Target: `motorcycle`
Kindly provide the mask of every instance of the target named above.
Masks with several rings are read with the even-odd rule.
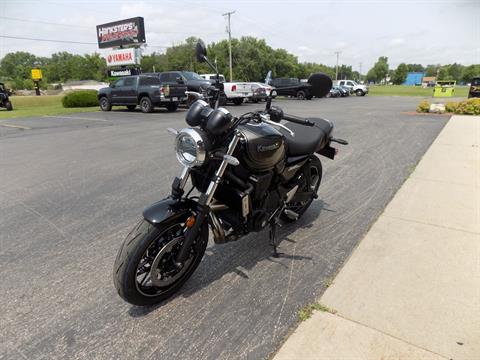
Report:
[[[168,129],[176,135],[175,144],[176,157],[183,166],[181,174],[173,180],[171,195],[144,210],[142,219],[127,236],[120,248],[115,261],[113,274],[114,284],[120,296],[129,303],[141,306],[154,305],[170,297],[177,292],[197,268],[206,250],[210,228],[215,244],[222,244],[237,240],[252,232],[258,232],[269,227],[269,237],[275,258],[280,255],[277,251],[276,229],[283,222],[294,222],[302,216],[316,198],[322,177],[322,163],[315,153],[334,160],[337,150],[330,145],[334,142],[345,145],[346,141],[332,137],[333,125],[330,121],[319,118],[303,118],[285,114],[281,108],[272,105],[273,90],[269,93],[265,109],[247,113],[235,118],[227,109],[218,106],[221,87],[216,81],[217,91],[211,91],[213,98],[205,99],[204,94],[190,93],[198,98],[185,114],[188,127],[179,131]],[[314,96],[323,98],[332,88],[332,79],[321,73],[316,73],[309,78]],[[196,47],[196,57],[199,62],[206,62],[218,75],[218,71],[208,58],[205,45],[200,39]],[[189,191],[184,191],[190,178],[192,186]],[[198,192],[198,196],[191,195],[194,189]]]

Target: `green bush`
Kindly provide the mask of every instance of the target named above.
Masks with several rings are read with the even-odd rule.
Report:
[[[98,106],[99,104],[97,97],[97,91],[93,90],[80,90],[69,93],[62,98],[62,103],[63,107],[67,108],[88,107]]]
[[[430,104],[427,100],[423,100],[417,107],[416,111],[420,113],[428,113],[430,108]]]
[[[445,109],[447,113],[455,113],[456,110],[459,104],[458,102],[447,102],[445,105]]]
[[[455,110],[455,114],[468,115],[480,115],[480,98],[475,98],[471,99],[465,100],[459,103]]]

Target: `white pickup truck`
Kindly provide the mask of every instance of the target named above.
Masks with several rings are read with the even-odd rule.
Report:
[[[250,99],[253,95],[252,84],[247,82],[226,82],[224,76],[220,74],[219,77],[220,82],[224,84],[224,90],[227,100],[232,102],[236,105],[239,105],[243,103],[245,99]],[[216,74],[200,74],[201,77],[207,80],[209,80],[213,83],[216,79]]]
[[[344,86],[349,88],[358,96],[364,96],[368,94],[369,88],[365,85],[359,84],[356,82],[352,80],[338,80],[334,82],[334,85],[339,86]]]

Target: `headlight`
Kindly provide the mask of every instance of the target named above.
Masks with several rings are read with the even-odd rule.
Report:
[[[208,142],[208,138],[198,130],[189,128],[181,130],[176,137],[175,148],[177,159],[184,165],[188,167],[194,167],[203,165],[206,159],[206,154]]]

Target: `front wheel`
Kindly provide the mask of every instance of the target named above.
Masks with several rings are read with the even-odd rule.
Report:
[[[296,98],[300,100],[304,100],[306,97],[306,95],[304,91],[300,90],[296,93]]]
[[[320,185],[322,177],[322,165],[320,160],[313,154],[306,164],[302,168],[302,172],[299,177],[299,187],[296,193],[306,192],[310,192],[316,194]],[[281,215],[281,220],[288,223],[298,220],[306,211],[314,200],[313,194],[312,197],[307,200],[299,201],[295,201],[295,195],[291,202],[286,204],[286,209],[290,210],[298,214],[298,217],[293,217],[286,214],[285,213]]]
[[[357,97],[358,96],[363,96],[366,94],[361,90],[359,89],[355,91]]]
[[[205,222],[194,241],[190,255],[181,269],[176,268],[174,263],[177,255],[183,243],[187,229],[186,222],[188,213],[184,217],[166,221],[155,226],[144,220],[140,221],[126,238],[120,248],[115,261],[113,275],[114,284],[120,296],[126,301],[134,305],[145,306],[157,304],[175,294],[194,272],[203,257],[208,241],[208,226]]]
[[[12,103],[8,100],[4,103],[4,104],[7,111],[12,111],[13,109]]]

